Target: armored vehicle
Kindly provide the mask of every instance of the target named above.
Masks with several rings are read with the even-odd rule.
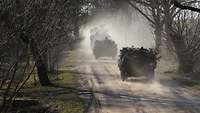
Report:
[[[142,47],[141,48],[127,47],[120,50],[120,54],[118,62],[118,66],[121,73],[121,77],[122,81],[127,80],[127,78],[132,77],[139,77],[144,76],[151,80],[154,78],[154,71],[156,67],[157,61],[159,59],[158,56],[158,52],[152,49],[146,49]]]
[[[104,39],[106,40],[96,40],[94,44],[94,47],[91,49],[93,49],[93,53],[96,59],[100,58],[101,57],[112,57],[112,59],[116,59],[115,58],[117,54],[117,45],[113,40],[106,38]]]

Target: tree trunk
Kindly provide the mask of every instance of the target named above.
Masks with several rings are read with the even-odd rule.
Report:
[[[44,56],[41,56],[45,54],[40,53],[40,50],[38,48],[38,46],[34,39],[30,38],[26,35],[23,33],[21,33],[20,36],[20,38],[24,43],[29,44],[30,44],[30,50],[33,56],[33,58],[36,64],[37,72],[40,83],[42,86],[46,86],[51,85],[51,83],[48,76],[48,72],[47,65],[46,65],[44,60]]]
[[[194,64],[192,61],[187,59],[187,57],[185,58],[184,56],[180,56],[179,59],[179,72],[184,73],[189,73],[193,72]]]
[[[185,43],[183,39],[183,37],[176,35],[175,34],[173,38],[172,36],[172,43],[173,43],[176,50],[177,55],[179,62],[179,69],[178,71],[182,73],[189,73],[193,72],[194,64],[192,56],[191,57],[190,53],[187,52],[187,48]]]
[[[51,83],[48,77],[48,73],[46,65],[44,62],[44,61],[40,55],[37,59],[37,60],[36,64],[38,77],[41,85],[44,86],[51,85]]]
[[[162,44],[161,37],[162,39],[162,30],[158,28],[155,28],[154,32],[155,36],[155,40],[156,48],[160,53],[160,47]]]
[[[45,62],[44,58],[41,53],[40,53],[38,48],[36,47],[38,47],[34,40],[32,40],[34,39],[30,40],[30,48],[33,55],[34,60],[36,63],[37,72],[40,83],[42,86],[46,86],[51,85],[51,83],[48,76],[48,71],[47,66]]]
[[[165,17],[165,31],[166,33],[169,41],[172,42],[173,45],[175,49],[176,53],[179,63],[179,67],[178,71],[181,73],[189,73],[193,72],[194,64],[193,59],[191,53],[190,54],[187,50],[187,46],[184,40],[183,36],[181,36],[177,31],[176,32],[172,26],[173,20],[173,19],[168,10],[165,15],[166,19]]]

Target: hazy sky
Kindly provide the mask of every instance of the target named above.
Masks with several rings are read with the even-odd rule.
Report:
[[[98,14],[91,19],[90,20],[86,25],[82,26],[81,32],[84,37],[86,38],[84,44],[86,45],[90,45],[90,39],[89,41],[90,34],[90,30],[94,28],[95,27],[99,27],[102,25],[104,25],[104,30],[106,30],[108,34],[110,34],[112,39],[118,44],[118,48],[129,46],[129,47],[133,45],[134,46],[140,47],[142,46],[147,48],[151,48],[155,46],[153,35],[151,29],[151,28],[147,22],[145,20],[138,16],[134,17],[134,21],[133,22],[129,22],[125,19],[122,18],[125,17],[126,19],[126,15],[122,12],[118,12],[115,14],[104,13]]]

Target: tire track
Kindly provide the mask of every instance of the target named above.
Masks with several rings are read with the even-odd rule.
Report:
[[[92,88],[95,99],[94,102],[95,111],[94,109],[92,113],[200,113],[200,107],[199,109],[200,104],[193,101],[191,101],[181,97],[180,91],[177,91],[172,87],[169,89],[173,92],[163,92],[166,93],[172,93],[176,94],[173,98],[167,95],[165,97],[159,93],[153,94],[155,93],[145,89],[154,89],[148,84],[138,83],[144,85],[141,87],[134,82],[133,83],[129,82],[121,82],[120,77],[120,75],[117,69],[117,63],[111,60],[112,61],[106,60],[101,60],[87,59],[87,61],[84,61],[84,59],[82,59],[78,61],[81,62],[81,65],[87,64],[87,70],[83,68],[83,70],[80,70],[86,72],[82,75],[89,81],[91,81],[90,86]],[[87,75],[88,72],[85,71],[91,71],[91,76]],[[90,55],[88,55],[88,58],[91,58]]]
[[[195,113],[195,111],[191,109],[195,108],[193,107],[195,106],[191,105],[193,103],[188,103],[187,101],[173,100],[167,100],[151,99],[143,97],[137,97],[133,99],[132,99],[129,97],[127,97],[127,100],[131,100],[131,103],[130,101],[128,102],[129,104],[133,103],[133,107],[131,111],[136,111],[138,113],[169,113],[165,111],[169,111],[168,109],[164,109],[166,106],[169,107],[171,112],[176,112],[191,113]],[[117,98],[112,97],[115,95],[109,95],[111,96],[104,95],[105,101],[107,101],[106,103],[109,103],[110,101],[114,101],[120,98],[120,101],[125,104],[125,102],[126,98],[121,98],[126,95],[120,94],[119,95]],[[106,63],[104,63],[103,66],[106,71],[110,76],[106,78],[107,79],[111,77],[116,77],[114,76],[113,76],[115,72],[111,67],[110,69],[110,65]],[[108,89],[115,93],[120,93],[117,91],[113,91],[115,89],[110,88],[106,88]],[[155,105],[156,105],[156,109],[153,109]],[[114,102],[112,103],[118,103],[116,102],[118,101]],[[104,83],[105,85],[103,86],[106,86],[105,82]],[[103,81],[100,77],[99,79],[101,79]],[[162,102],[163,100],[164,102],[164,103]],[[105,78],[103,79],[105,80]],[[108,105],[110,104],[106,104]],[[196,105],[195,103],[194,105]],[[147,108],[149,109],[146,109]]]

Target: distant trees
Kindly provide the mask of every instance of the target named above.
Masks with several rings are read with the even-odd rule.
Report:
[[[160,8],[162,4],[162,2],[157,0],[149,0],[151,1],[145,0],[127,0],[128,3],[137,11],[146,19],[150,22],[151,25],[154,29],[155,40],[156,44],[156,48],[159,50],[160,50],[161,42],[162,33],[164,24],[164,17],[165,16],[161,15],[163,9],[161,8]]]
[[[175,22],[175,27],[178,35],[180,36],[176,36],[180,39],[182,38],[185,43],[186,49],[185,47],[185,51],[178,51],[183,53],[184,54],[182,58],[182,62],[183,64],[180,64],[180,67],[185,69],[183,70],[188,70],[189,72],[200,71],[198,67],[195,67],[200,57],[200,29],[200,14],[197,13],[200,13],[199,4],[200,6],[199,1],[196,0],[190,1],[191,3],[184,5],[175,0],[172,0],[172,4],[180,10],[182,10],[177,16]],[[185,63],[191,63],[187,65],[189,66],[185,66],[186,64],[184,64]],[[193,12],[190,12],[191,11]]]
[[[194,28],[198,28],[198,24],[194,24],[199,21],[198,20],[198,14],[190,12],[186,13],[188,11],[183,11],[176,6],[178,2],[177,1],[175,5],[172,3],[175,1],[165,0],[107,0],[109,1],[103,0],[97,0],[94,4],[95,7],[100,8],[104,7],[110,9],[118,9],[116,10],[126,7],[127,9],[131,6],[133,8],[145,18],[149,22],[152,27],[154,31],[156,45],[156,49],[160,51],[160,48],[163,44],[163,42],[166,43],[167,47],[176,54],[177,57],[179,62],[179,72],[185,73],[189,73],[194,71],[195,69],[194,64],[195,66],[195,60],[197,60],[199,56],[197,54],[199,51],[198,49],[194,49],[194,45],[198,46],[199,42],[197,41],[199,37],[198,31],[192,30],[191,25],[195,26],[194,27]],[[183,0],[179,3],[183,6],[198,6],[199,2],[196,0],[191,0],[185,1]],[[196,44],[195,44],[190,40],[195,40]],[[193,50],[191,53],[191,48],[193,48]],[[192,55],[195,53],[196,55]],[[191,38],[194,37],[196,38]]]
[[[156,42],[157,48],[159,48],[163,39],[167,40],[168,45],[174,50],[177,55],[179,62],[179,72],[188,73],[193,72],[194,70],[194,59],[193,54],[194,53],[199,51],[198,49],[194,49],[195,47],[191,47],[194,44],[189,44],[188,41],[194,40],[198,40],[199,36],[199,31],[195,31],[191,26],[191,25],[195,25],[194,28],[199,28],[198,24],[194,24],[199,21],[199,15],[197,14],[184,12],[177,8],[175,5],[171,4],[171,1],[167,0],[127,0],[128,3],[147,19],[153,27],[154,29],[154,33],[156,38]],[[195,0],[190,0],[188,1],[182,1],[181,3],[185,5],[195,4],[199,3]],[[200,45],[198,41],[194,41],[199,44],[196,45]],[[190,52],[192,48],[193,48],[193,52]],[[191,38],[191,37],[195,37],[196,38]],[[195,34],[195,36],[192,35]]]

